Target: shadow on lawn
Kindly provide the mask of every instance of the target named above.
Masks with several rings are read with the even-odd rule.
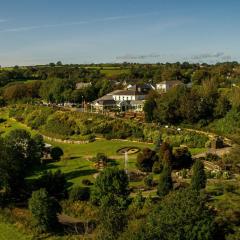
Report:
[[[98,172],[96,169],[85,169],[83,170],[77,170],[69,172],[64,174],[67,180],[70,180],[74,178],[86,176],[94,174]]]

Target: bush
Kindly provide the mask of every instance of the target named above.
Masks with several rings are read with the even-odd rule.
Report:
[[[2,118],[0,118],[0,123],[6,122],[6,119]]]
[[[224,192],[229,193],[235,193],[238,188],[236,185],[232,184],[228,184],[224,185]]]
[[[163,197],[169,193],[173,188],[173,184],[171,176],[171,168],[167,165],[165,165],[161,174],[160,174],[158,186],[157,190],[157,194],[161,197]]]
[[[152,170],[153,165],[155,161],[158,161],[158,155],[157,157],[156,152],[151,150],[152,149],[146,148],[145,147],[137,156],[137,161],[136,166],[142,171],[147,172],[151,172]]]
[[[151,173],[150,175],[149,175],[144,178],[144,182],[147,187],[152,187],[154,185],[153,176]]]
[[[153,165],[152,170],[153,173],[157,174],[161,173],[161,172],[163,168],[163,166],[161,162],[159,161],[155,161]]]
[[[60,160],[61,156],[64,154],[62,149],[59,147],[54,147],[51,149],[51,153],[50,154],[53,160],[56,161]]]
[[[73,188],[72,188],[69,194],[69,199],[74,202],[75,201],[85,201],[89,200],[90,196],[90,189],[87,187],[75,187]]]
[[[207,154],[205,158],[206,161],[217,161],[221,158],[216,154],[208,153]]]
[[[60,170],[59,170],[54,173],[50,171],[49,172],[45,172],[37,181],[37,187],[40,188],[45,188],[50,196],[52,196],[58,199],[61,199],[67,196],[67,181],[64,175],[65,174],[62,174]]]
[[[75,131],[77,131],[78,130],[76,122],[66,114],[62,112],[56,112],[48,118],[47,122],[45,125],[45,131],[49,131],[49,132],[63,136],[70,136],[74,135]]]
[[[56,226],[58,226],[58,221],[57,214],[61,212],[61,208],[57,201],[54,198],[50,197],[45,189],[41,189],[32,193],[32,196],[29,201],[29,209],[32,215],[33,221],[34,226],[37,227],[38,230],[42,232],[52,231],[52,230],[56,229]]]
[[[94,184],[88,179],[83,179],[82,182],[82,184],[89,186]]]
[[[177,169],[188,168],[193,164],[193,160],[192,159],[191,154],[188,149],[189,148],[177,148],[174,152],[174,157],[173,168]]]

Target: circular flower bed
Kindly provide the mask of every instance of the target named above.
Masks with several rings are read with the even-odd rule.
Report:
[[[119,149],[118,148],[117,153],[120,154],[124,155],[126,152],[131,155],[131,154],[135,154],[139,152],[140,150],[140,148],[136,147],[124,147]]]

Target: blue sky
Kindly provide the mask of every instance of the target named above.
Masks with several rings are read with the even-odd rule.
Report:
[[[240,1],[236,0],[125,0],[118,1],[114,0],[41,0],[0,0],[0,65],[4,66],[13,65],[28,65],[55,62],[59,60],[65,63],[121,62],[125,61],[134,62],[164,62],[185,61],[214,63],[220,61],[240,60],[240,19],[239,15],[240,9]]]

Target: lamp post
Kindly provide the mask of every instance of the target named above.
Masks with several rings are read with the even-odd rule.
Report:
[[[125,158],[125,164],[124,169],[125,167],[125,172],[130,180],[130,176],[128,170],[128,151],[126,150],[124,154]]]
[[[82,104],[81,102],[82,108],[82,113],[83,111],[83,95],[81,96],[82,98]]]

